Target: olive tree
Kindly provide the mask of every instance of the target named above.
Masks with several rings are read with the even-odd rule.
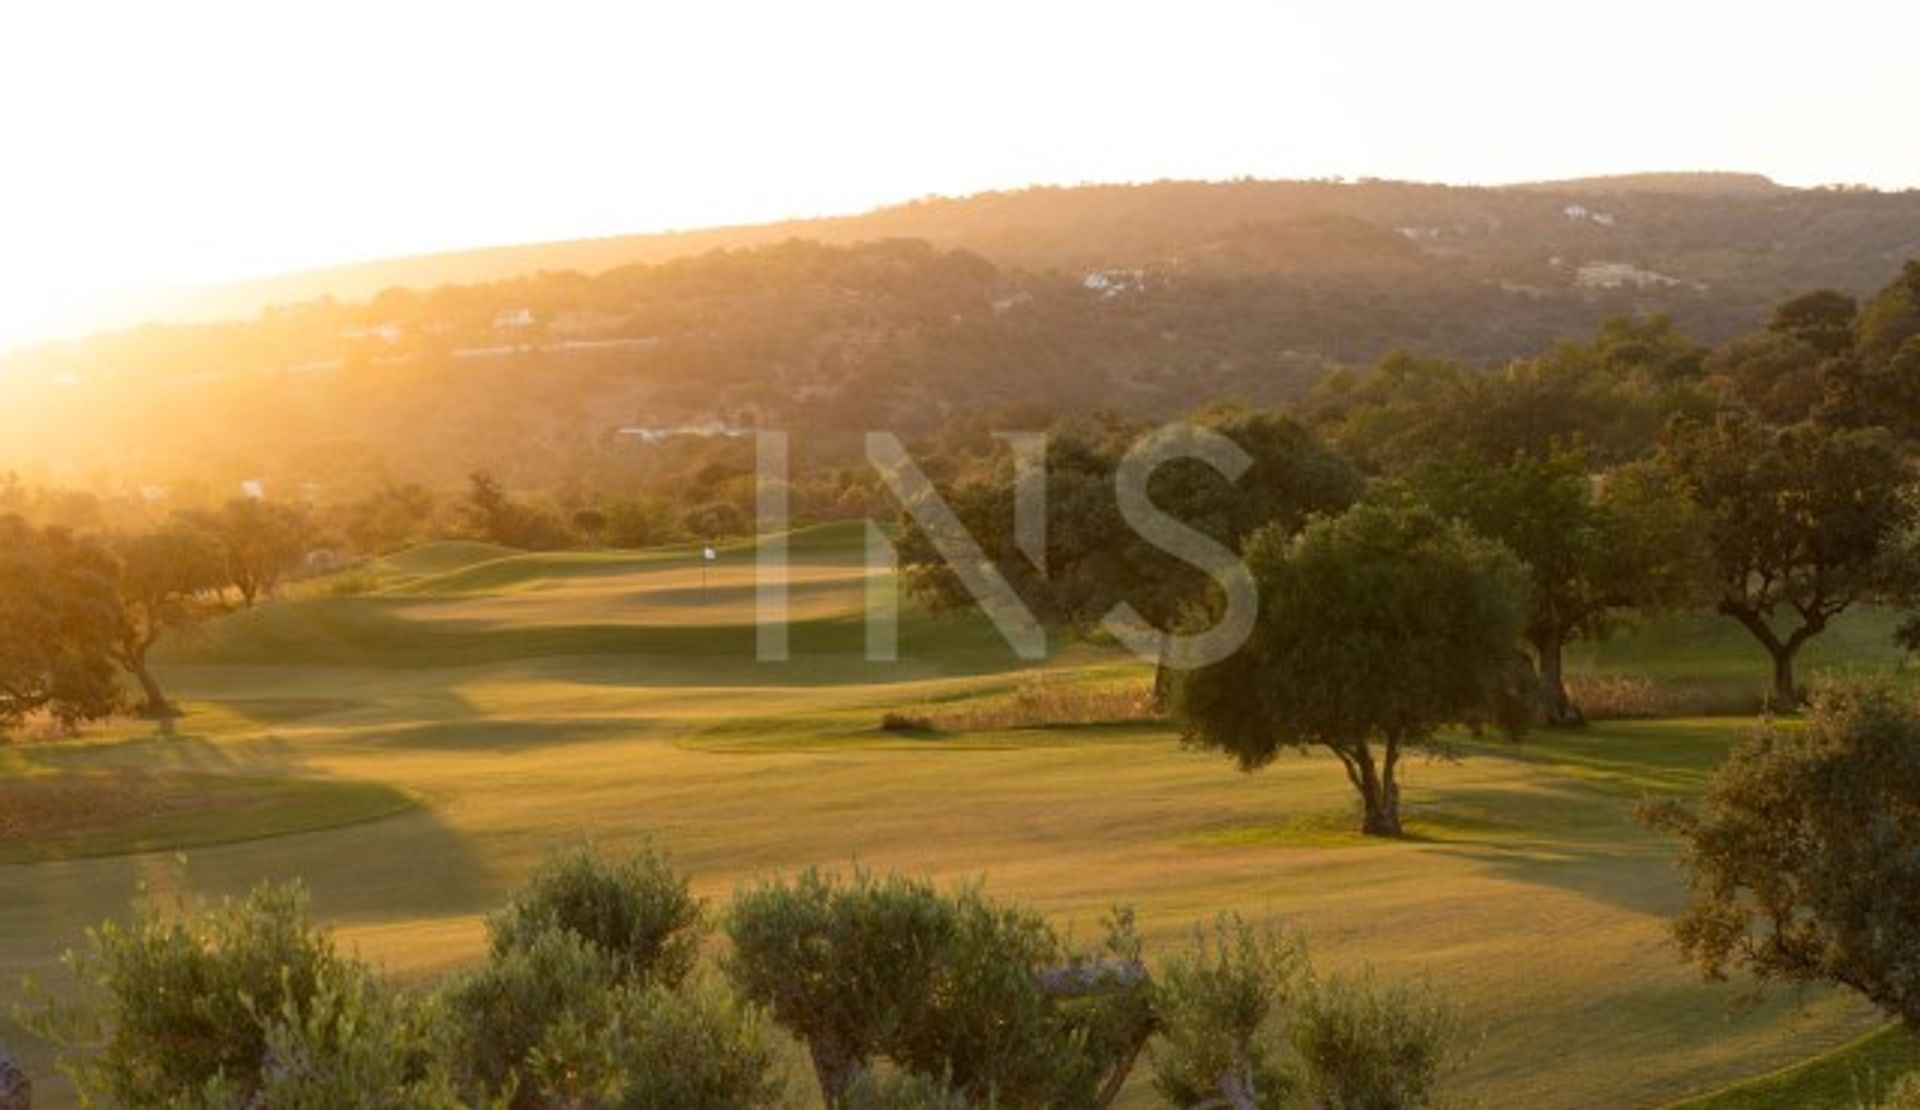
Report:
[[[1261,531],[1249,542],[1244,556],[1259,592],[1260,612],[1247,644],[1224,661],[1186,672],[1175,687],[1174,710],[1188,744],[1225,751],[1247,772],[1264,767],[1286,748],[1323,747],[1339,760],[1363,805],[1362,832],[1382,836],[1401,835],[1399,765],[1408,750],[1428,743],[1442,726],[1459,723],[1522,727],[1531,698],[1516,676],[1530,593],[1525,568],[1508,550],[1424,509],[1397,503],[1370,503],[1311,525],[1295,539],[1277,527]]]
[[[998,1100],[1009,1105],[1104,1105],[1112,1099],[1151,1027],[1145,1011],[1144,975],[1135,961],[1077,962],[1043,918],[1027,909],[995,903],[971,885],[944,894],[925,881],[856,871],[850,879],[809,869],[791,882],[773,880],[738,893],[724,923],[734,949],[724,964],[736,987],[806,1043],[827,1105],[852,1106],[855,1087],[878,1059],[942,1083],[972,1101]]]

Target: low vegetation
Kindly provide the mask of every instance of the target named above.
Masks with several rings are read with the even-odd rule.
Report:
[[[126,923],[102,923],[68,962],[90,992],[80,1003],[48,1002],[25,1020],[74,1048],[63,1064],[82,1094],[124,1105],[328,1107],[591,1106],[696,1110],[783,1105],[789,1088],[775,1025],[805,1044],[827,1106],[988,1105],[1108,1106],[1152,1036],[1157,1087],[1178,1107],[1217,1098],[1230,1107],[1430,1106],[1438,1063],[1450,1049],[1451,1021],[1402,992],[1313,982],[1296,941],[1225,920],[1150,976],[1128,914],[1115,917],[1103,953],[1074,953],[1040,916],[966,886],[944,893],[923,881],[856,870],[849,879],[814,871],[741,889],[723,917],[729,945],[718,976],[691,961],[706,926],[685,882],[652,849],[622,861],[580,848],[553,858],[490,924],[489,962],[424,992],[399,986],[340,950],[329,932],[312,924],[300,885],[271,885],[204,909],[143,907]]]

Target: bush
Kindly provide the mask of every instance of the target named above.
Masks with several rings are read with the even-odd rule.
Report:
[[[1306,1089],[1312,1105],[1333,1110],[1399,1110],[1432,1105],[1447,1051],[1450,1017],[1446,1009],[1429,995],[1400,983],[1381,990],[1369,976],[1359,979],[1331,979],[1309,985],[1295,1020],[1294,1046],[1302,1062]]]
[[[970,886],[944,896],[926,882],[856,870],[849,881],[809,869],[791,883],[768,882],[737,894],[724,926],[734,946],[725,968],[743,995],[770,1008],[776,1020],[808,1044],[825,1099],[836,1106],[874,1059],[883,1057],[912,1072],[950,1077],[951,1086],[972,1100],[998,1097],[1018,1105],[1086,1104],[1108,1063],[1085,1049],[1094,1038],[1039,986],[1037,972],[1062,960],[1062,945],[1043,919],[1028,911],[993,904]]]
[[[896,733],[926,733],[935,730],[931,720],[924,716],[912,715],[891,711],[883,714],[880,724],[881,730]]]
[[[1155,1002],[1162,1028],[1162,1039],[1152,1052],[1156,1090],[1172,1103],[1186,1107],[1224,1098],[1227,1105],[1271,1105],[1297,1086],[1280,1056],[1286,1047],[1287,1010],[1305,960],[1301,945],[1277,932],[1258,933],[1237,917],[1221,917],[1210,930],[1196,928],[1191,949],[1167,960],[1155,983]]]
[[[430,1051],[432,1012],[407,995],[382,989],[372,978],[363,976],[321,989],[303,1013],[290,1008],[269,1024],[266,1039],[266,1067],[255,1098],[219,1098],[218,1106],[259,1105],[281,1110],[331,1110],[336,1107],[377,1105],[392,1110],[456,1110],[461,1106],[442,1061]]]
[[[537,1106],[535,1069],[530,1068],[538,1053],[543,1064],[538,1070],[552,1078],[555,1060],[578,1056],[576,1029],[611,1028],[621,1002],[614,987],[620,970],[606,954],[576,933],[554,929],[512,947],[498,948],[487,966],[454,979],[440,992],[438,1021],[448,1058],[461,1088],[471,1097],[506,1098],[515,1106]]]
[[[528,1071],[544,1105],[598,1106],[628,1110],[721,1110],[781,1104],[786,1093],[769,1027],[763,1013],[717,987],[679,993],[658,985],[641,990],[621,988],[612,1021],[595,1023],[571,1014],[551,1028],[529,1061]]]
[[[494,954],[499,956],[528,947],[551,930],[562,930],[577,936],[612,961],[619,978],[676,986],[687,977],[696,959],[701,938],[703,909],[691,894],[686,880],[674,872],[664,854],[648,846],[623,861],[609,862],[588,845],[553,855],[511,899],[507,908],[487,921]]]
[[[390,995],[364,966],[338,955],[328,934],[308,923],[306,891],[297,884],[258,887],[246,898],[172,920],[146,908],[125,925],[110,923],[90,931],[88,948],[67,958],[81,980],[99,995],[72,1012],[45,1014],[43,1024],[97,1042],[98,1052],[67,1066],[82,1094],[116,1104],[232,1105],[282,1094],[271,1105],[322,1105],[341,1084],[391,1096],[394,1105],[432,1105],[437,1090],[409,1003]]]

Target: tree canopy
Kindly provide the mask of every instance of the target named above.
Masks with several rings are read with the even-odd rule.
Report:
[[[1277,527],[1256,532],[1244,552],[1260,595],[1261,609],[1251,639],[1228,660],[1184,673],[1175,685],[1174,712],[1189,743],[1226,752],[1246,771],[1264,767],[1286,748],[1324,747],[1339,759],[1363,804],[1362,831],[1387,837],[1401,834],[1398,767],[1407,750],[1428,743],[1444,725],[1495,723],[1518,729],[1525,720],[1530,698],[1515,674],[1530,592],[1525,568],[1509,551],[1423,509],[1396,503],[1369,503],[1310,525],[1296,540]]]

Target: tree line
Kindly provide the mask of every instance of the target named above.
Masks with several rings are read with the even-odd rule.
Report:
[[[1866,303],[1826,290],[1782,302],[1763,328],[1711,350],[1694,345],[1663,319],[1622,320],[1498,373],[1480,374],[1455,363],[1396,354],[1366,373],[1333,375],[1299,415],[1232,409],[1201,415],[1200,424],[1238,443],[1252,463],[1236,481],[1190,459],[1160,468],[1147,485],[1154,503],[1246,561],[1262,604],[1249,642],[1231,657],[1157,683],[1190,742],[1224,751],[1251,770],[1289,747],[1319,746],[1339,757],[1364,803],[1366,832],[1399,832],[1397,767],[1406,749],[1427,745],[1444,725],[1521,729],[1530,718],[1566,726],[1582,719],[1564,681],[1564,650],[1646,612],[1710,610],[1739,625],[1768,658],[1772,706],[1790,712],[1803,701],[1795,664],[1803,648],[1855,605],[1915,603],[1920,499],[1914,468],[1920,425],[1920,261]],[[1226,602],[1216,581],[1132,532],[1114,486],[1142,425],[1085,420],[1056,430],[1043,480],[1049,527],[1044,561],[1035,561],[1018,541],[1014,464],[982,440],[951,446],[942,492],[989,560],[1032,607],[1061,627],[1094,635],[1101,616],[1123,599],[1172,632],[1211,626]],[[935,609],[965,608],[974,601],[932,537],[908,519],[901,549],[910,586]],[[1907,622],[1902,642],[1920,643],[1920,622]]]

